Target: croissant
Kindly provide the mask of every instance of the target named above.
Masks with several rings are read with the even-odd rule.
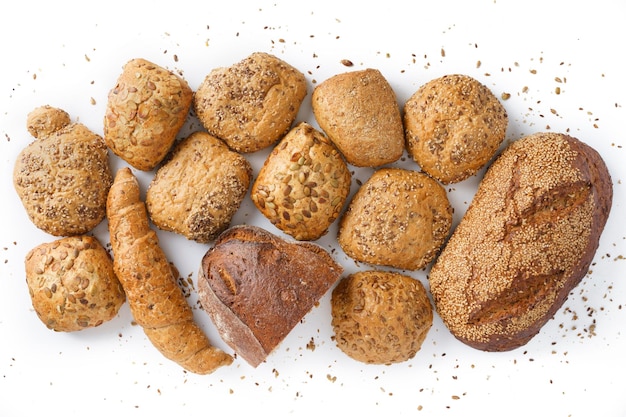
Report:
[[[232,363],[233,357],[218,348],[212,346],[207,337],[194,320],[192,311],[176,281],[171,265],[160,246],[156,232],[150,227],[145,204],[141,201],[138,181],[128,167],[118,170],[107,198],[107,214],[114,261],[114,270],[126,293],[132,315],[136,322],[140,325],[151,342],[165,357],[177,363],[190,372],[198,374],[210,374],[218,368]]]

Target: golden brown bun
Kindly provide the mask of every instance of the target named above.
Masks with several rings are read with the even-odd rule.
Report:
[[[65,111],[48,106],[44,106],[33,111],[28,118],[28,128],[39,138],[23,149],[18,156],[13,170],[13,183],[17,193],[31,221],[40,229],[54,236],[73,236],[83,234],[95,228],[105,217],[106,197],[112,181],[106,145],[101,137],[80,123],[68,123],[69,119]]]
[[[251,198],[258,209],[279,229],[298,240],[316,240],[326,233],[329,227],[338,217],[350,190],[351,175],[343,158],[332,143],[321,133],[306,123],[301,123],[287,134],[269,155],[259,173],[251,191]]]
[[[223,340],[253,367],[257,367],[283,340],[339,278],[343,270],[324,249],[313,243],[305,242],[287,241],[259,227],[242,225],[233,227],[225,231],[203,257],[198,280],[198,294],[203,307],[215,324]]]
[[[318,124],[339,149],[350,164],[361,167],[377,167],[398,160],[404,151],[404,135],[401,115],[395,94],[391,87],[380,71],[373,69],[366,69],[336,75],[324,81],[315,88],[312,95],[312,108]]]
[[[301,104],[307,93],[307,85],[304,75],[294,67],[272,55],[266,53],[256,52],[228,68],[216,68],[207,75],[195,93],[193,103],[196,114],[209,133],[225,141],[229,147],[238,152],[249,153],[257,151],[272,145],[288,132],[297,116]]]
[[[210,374],[220,367],[230,365],[233,358],[218,348],[211,345],[207,337],[194,320],[193,312],[179,286],[172,266],[160,246],[157,234],[150,226],[145,205],[140,199],[140,192],[137,179],[129,168],[122,168],[117,172],[107,200],[107,213],[111,243],[114,259],[114,270],[126,293],[133,318],[142,328],[152,344],[167,358],[177,363],[188,371],[198,374]]]
[[[612,204],[612,183],[605,164],[597,152],[577,139],[559,133],[538,133],[513,142],[489,168],[469,208],[430,272],[429,281],[436,308],[447,327],[459,340],[478,349],[489,351],[510,350],[526,344],[559,309],[570,292],[587,272],[596,250]]]
[[[138,58],[131,60],[125,64],[114,88],[110,89],[104,120],[104,140],[113,152],[138,170],[149,171],[156,167],[164,158],[174,143],[177,134],[184,124],[191,106],[193,93],[187,82],[174,73],[153,63],[143,59]]]
[[[113,270],[113,263],[107,252],[97,239],[89,236],[65,237],[52,242],[39,245],[27,253],[25,261],[26,280],[33,307],[39,318],[48,328],[55,331],[70,332],[97,326],[113,318],[125,301],[125,294]]]
[[[373,173],[354,195],[339,223],[338,242],[346,254],[358,261],[404,269],[414,270],[425,267],[437,254],[450,232],[452,221],[452,208],[448,200],[446,192],[438,182],[423,173],[399,168],[381,168]]]
[[[425,289],[419,280],[395,272],[375,271],[364,271],[355,273],[342,279],[333,291],[331,301],[332,323],[337,345],[344,353],[356,360],[371,364],[391,364],[405,361],[414,357],[419,350],[433,323],[433,309]]]
[[[241,155],[231,150],[220,140],[204,132],[195,132],[176,145],[171,156],[158,170],[150,184],[146,196],[146,205],[152,221],[158,228],[178,233],[191,240],[204,243],[214,240],[218,234],[227,228],[246,194],[252,179],[252,169],[247,160]]]
[[[466,75],[453,74],[434,79],[419,88],[404,105],[404,120],[407,150],[423,171],[445,184],[458,182],[475,174],[492,158],[504,139],[508,123],[508,117],[505,109],[489,89],[478,81]]]

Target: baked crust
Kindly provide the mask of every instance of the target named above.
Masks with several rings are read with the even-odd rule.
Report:
[[[262,167],[252,187],[251,198],[255,205],[274,226],[298,240],[315,240],[326,234],[330,225],[338,218],[350,191],[351,175],[343,158],[334,145],[320,132],[308,124],[303,122],[290,131],[272,151]]]
[[[346,254],[355,260],[371,264],[413,270],[423,268],[434,259],[450,232],[452,223],[452,209],[445,190],[439,183],[424,173],[398,168],[381,168],[373,173],[371,177],[357,190],[340,221],[337,239],[339,244]]]
[[[392,364],[412,359],[420,349],[433,323],[433,309],[425,288],[419,280],[396,272],[371,270],[354,273],[342,279],[332,292],[331,304],[332,324],[337,345],[346,354],[356,360],[371,364]]]
[[[500,102],[488,88],[477,80],[465,75],[451,74],[433,80],[420,87],[406,102],[404,108],[404,121],[407,151],[419,165],[423,171],[445,184],[456,183],[477,173],[495,154],[505,137],[508,124],[508,117],[505,109]]]
[[[96,238],[89,236],[76,236],[62,238],[49,243],[44,243],[30,250],[25,259],[26,281],[34,310],[41,321],[50,329],[61,332],[71,332],[98,326],[116,316],[126,299],[123,289],[113,270],[113,263],[108,253]]]
[[[161,229],[171,231],[182,235],[189,239],[202,243],[207,243],[213,240],[230,225],[232,218],[239,208],[249,188],[252,177],[252,169],[248,161],[241,155],[231,150],[220,140],[204,132],[195,132],[177,144],[165,163],[158,169],[148,188],[146,195],[146,206],[152,222]]]
[[[140,170],[149,171],[156,167],[167,155],[186,119],[191,107],[193,92],[185,80],[171,71],[144,59],[136,58],[126,63],[114,87],[110,90],[104,119],[104,138],[107,145],[114,153],[134,167]]]
[[[344,269],[323,249],[314,243],[285,240],[259,227],[242,225],[232,227],[221,234],[202,259],[198,280],[198,293],[201,304],[216,326],[222,338],[241,357],[254,367],[258,366],[283,340],[339,278]]]
[[[258,151],[276,143],[280,138],[288,132],[296,118],[301,104],[307,93],[307,86],[304,74],[284,61],[268,53],[256,52],[229,67],[214,69],[207,75],[195,93],[193,103],[196,115],[209,133],[225,141],[230,148],[238,152],[247,153]]]
[[[404,151],[404,135],[401,115],[395,93],[380,71],[374,68],[338,74],[324,81],[315,88],[312,94],[312,107],[314,115],[320,127],[343,154],[349,164],[361,167],[378,167],[398,160]]]
[[[14,187],[30,219],[36,227],[54,236],[77,236],[88,232],[100,224],[106,214],[106,200],[108,191],[113,181],[109,165],[107,148],[102,138],[80,123],[70,123],[69,117],[65,111],[49,106],[42,106],[30,112],[27,123],[28,129],[38,138],[22,150],[16,160],[13,173],[13,181]]]
[[[597,151],[577,139],[559,133],[537,133],[513,142],[495,161],[486,173],[468,210],[432,268],[429,277],[430,287],[437,311],[454,336],[465,343],[478,349],[489,351],[510,350],[526,344],[559,309],[570,292],[586,274],[593,258],[612,203],[612,182],[606,166]]]

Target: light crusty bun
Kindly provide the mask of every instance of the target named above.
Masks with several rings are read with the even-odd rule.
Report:
[[[475,79],[465,75],[453,74],[435,79],[420,87],[406,102],[404,108],[404,121],[407,150],[423,171],[445,184],[459,182],[477,173],[494,155],[504,139],[508,123],[508,117],[505,109],[500,102],[487,87]]]
[[[115,86],[110,90],[104,120],[104,138],[107,145],[114,153],[134,167],[140,170],[149,171],[156,167],[166,156],[173,144],[179,131],[185,122],[192,103],[193,93],[187,82],[175,73],[144,59],[135,58],[125,64]]]
[[[263,165],[251,189],[251,197],[257,208],[279,229],[298,240],[316,240],[325,234],[330,226],[339,216],[350,190],[351,176],[346,163],[340,153],[324,134],[318,131],[308,124],[303,122],[290,131],[272,151]]]
[[[198,280],[198,295],[204,310],[208,313],[223,339],[241,357],[254,367],[258,367],[283,340],[339,278],[344,269],[322,248],[311,242],[287,241],[259,227],[242,225],[232,227],[220,235],[215,244],[203,257]]]
[[[193,104],[197,116],[209,133],[225,141],[229,147],[238,152],[249,153],[257,151],[272,145],[288,132],[297,116],[301,104],[307,93],[307,86],[304,74],[292,66],[272,55],[260,52],[256,52],[229,67],[213,69],[205,78],[195,93]]]
[[[98,326],[114,317],[127,299],[122,287],[113,270],[113,263],[108,253],[96,238],[87,235],[62,238],[49,243],[44,243],[30,250],[25,259],[26,281],[34,310],[41,321],[50,329],[62,332],[70,332]]]
[[[344,252],[355,260],[371,264],[413,270],[423,268],[434,259],[450,232],[452,223],[452,209],[445,190],[436,180],[421,172],[397,168],[381,168],[373,173],[371,177],[357,190],[340,221],[337,239]]]
[[[454,336],[465,343],[478,349],[489,351],[510,350],[526,344],[559,309],[570,292],[586,274],[596,250],[612,204],[612,182],[604,162],[596,151],[577,139],[559,133],[537,133],[513,142],[491,165],[466,213],[432,268],[429,277],[430,287],[437,311]]]
[[[425,288],[420,281],[400,273],[370,270],[355,273],[342,279],[333,291],[331,301],[332,323],[337,345],[344,353],[356,360],[371,364],[391,364],[405,361],[414,357],[421,347],[433,323],[433,309]]]
[[[195,132],[177,144],[165,163],[159,168],[149,186],[146,195],[146,205],[152,222],[161,229],[176,232],[191,240],[203,243],[210,242],[229,226],[233,216],[237,211],[248,190],[252,177],[252,170],[248,161],[241,155],[231,150],[219,139],[212,136],[205,132]]]
[[[343,154],[349,164],[361,167],[378,167],[398,160],[404,151],[404,135],[401,114],[395,93],[380,71],[375,69],[360,70],[338,74],[324,81],[315,88],[312,95],[312,108],[318,124]]]
[[[49,106],[42,106],[30,113],[27,120],[28,129],[37,139],[25,147],[18,156],[13,170],[13,185],[30,219],[38,228],[54,236],[74,236],[87,233],[101,223],[105,216],[107,194],[113,180],[109,165],[107,148],[102,138],[81,123],[70,123],[69,116],[65,111]]]

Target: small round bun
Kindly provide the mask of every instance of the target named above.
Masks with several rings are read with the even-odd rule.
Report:
[[[303,122],[290,131],[271,152],[260,171],[251,191],[251,198],[259,210],[278,228],[298,240],[315,240],[326,234],[328,228],[339,216],[350,190],[351,176],[346,163],[340,153],[324,134]]]
[[[44,107],[36,110],[28,116],[29,129],[38,139],[32,142],[21,151],[16,160],[13,173],[13,182],[17,193],[30,219],[38,228],[54,236],[75,236],[89,232],[104,219],[106,212],[106,198],[112,182],[112,176],[109,165],[107,148],[102,138],[80,123],[67,123],[66,113],[59,109]]]
[[[404,151],[404,134],[401,114],[394,91],[380,71],[373,69],[342,73],[327,79],[316,87],[312,95],[312,109],[320,127],[339,149],[350,164],[360,167],[378,167],[398,160]]]
[[[441,182],[447,184],[459,182],[475,174],[492,158],[504,139],[508,123],[508,117],[505,109],[500,102],[488,88],[475,79],[466,75],[455,74],[444,76],[433,80],[420,87],[406,102],[404,108],[404,122],[407,151],[420,166],[422,170]]]
[[[356,360],[370,364],[391,364],[405,361],[414,357],[421,347],[433,323],[433,309],[425,288],[419,280],[395,272],[377,271],[372,270],[354,273],[342,279],[333,291],[331,299],[332,325],[337,345],[344,353]]]
[[[231,150],[219,139],[200,131],[192,134],[178,143],[167,160],[157,171],[147,190],[146,197],[146,206],[152,222],[161,229],[170,231],[183,235],[188,239],[203,243],[210,242],[229,226],[232,218],[238,209],[248,190],[252,177],[252,170],[248,161],[241,155]]]
[[[372,264],[412,270],[423,268],[434,259],[450,232],[452,221],[452,209],[445,190],[436,180],[421,172],[397,168],[381,168],[373,173],[371,177],[357,190],[339,223],[338,242],[346,254],[356,260]]]
[[[307,93],[307,86],[304,74],[287,63],[270,54],[260,52],[256,52],[227,68],[216,68],[209,73],[198,88],[194,96],[193,105],[198,118],[209,133],[225,141],[230,148],[238,152],[249,153],[263,149],[275,143],[288,132],[296,118],[301,104]]]
[[[125,64],[116,84],[109,93],[104,122],[104,138],[107,144],[115,154],[139,170],[149,171],[156,167],[166,156],[173,144],[179,131],[185,122],[190,109],[193,97],[193,92],[185,80],[176,74],[145,59],[135,58]]]
[[[25,261],[26,281],[34,309],[40,320],[50,329],[62,332],[70,332],[97,326],[111,319],[116,315],[126,299],[124,291],[113,270],[113,263],[108,253],[96,238],[89,236],[73,236],[59,239],[49,243],[42,244],[32,249],[27,255]]]

